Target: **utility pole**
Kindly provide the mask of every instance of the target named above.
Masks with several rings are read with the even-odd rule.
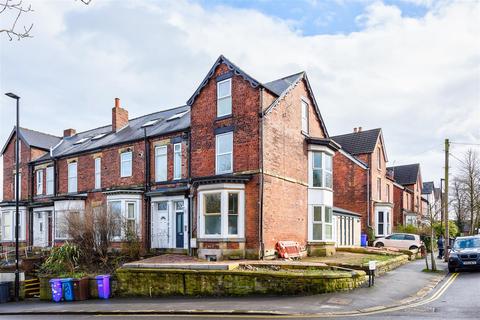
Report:
[[[449,139],[445,139],[445,174],[444,181],[445,179],[444,186],[445,186],[444,203],[443,207],[444,207],[445,230],[445,242],[444,240],[445,252],[444,256],[445,258],[445,262],[449,261],[448,260],[448,250],[450,246],[449,233],[448,201],[449,195],[448,191],[449,183],[449,148],[450,146]]]

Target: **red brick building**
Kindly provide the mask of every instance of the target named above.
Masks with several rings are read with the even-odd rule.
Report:
[[[333,222],[333,157],[339,146],[330,139],[305,71],[266,83],[260,83],[221,55],[185,106],[162,111],[129,120],[127,110],[121,107],[117,98],[113,107],[111,124],[80,133],[68,128],[62,137],[54,137],[40,133],[27,137],[22,128],[22,207],[25,223],[21,238],[26,245],[50,246],[68,239],[66,216],[73,213],[81,214],[99,207],[107,207],[118,220],[137,230],[146,248],[165,250],[189,250],[204,258],[219,259],[238,257],[258,258],[274,255],[276,243],[281,240],[293,240],[305,245],[321,245],[335,241],[336,229]],[[14,152],[12,147],[15,136],[13,131],[2,152],[4,156],[4,200],[0,205],[2,216],[2,244],[9,245],[12,240],[13,188]],[[120,228],[115,232],[115,239],[119,244],[124,237],[124,230]]]
[[[383,236],[392,233],[394,198],[393,178],[388,171],[386,165],[388,159],[381,129],[375,129],[363,131],[361,127],[353,129],[355,132],[331,137],[341,146],[341,150],[334,155],[334,206],[343,208],[360,214],[364,233],[370,228],[374,231],[375,236]]]
[[[417,225],[423,222],[428,218],[424,216],[428,212],[424,210],[422,191],[423,186],[420,168],[420,164],[401,165],[387,168],[395,178],[395,188],[394,197],[395,201],[394,212],[394,216],[395,224],[402,225]]]

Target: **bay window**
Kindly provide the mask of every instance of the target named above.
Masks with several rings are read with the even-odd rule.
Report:
[[[1,236],[2,234],[2,241],[12,241],[13,239],[13,233],[12,235],[13,227],[12,229],[13,222],[13,218],[14,212],[12,211],[3,211],[2,214],[1,218],[2,226],[2,230]]]
[[[178,144],[174,144],[174,179],[181,179],[182,167],[182,148],[181,143],[176,143]]]
[[[310,219],[311,223],[310,240],[313,241],[329,241],[333,240],[333,212],[332,207],[328,206],[318,205],[312,205],[311,208]]]
[[[217,83],[217,117],[227,116],[232,113],[232,100],[231,91],[232,83],[230,78]]]
[[[376,212],[376,235],[379,236],[383,236],[387,235],[391,233],[391,216],[390,218],[391,213],[387,209],[383,209]]]
[[[68,164],[68,193],[72,193],[77,192],[77,162],[72,162]]]
[[[216,135],[216,173],[218,174],[231,173],[233,170],[233,132],[229,132],[225,133]]]
[[[312,152],[311,176],[312,186],[314,187],[318,187],[333,188],[333,179],[332,156],[324,152]]]
[[[36,173],[36,194],[39,195],[43,194],[43,170],[37,170]]]
[[[167,180],[167,146],[160,146],[155,148],[155,181],[159,182]]]
[[[112,222],[114,228],[113,233],[113,241],[122,241],[128,234],[139,234],[139,220],[140,214],[139,210],[140,206],[140,197],[129,195],[114,195],[107,198],[109,214],[110,214]]]
[[[236,238],[243,237],[244,229],[244,185],[238,189],[234,186],[228,189],[204,190],[199,190],[199,204],[200,236],[207,238]]]

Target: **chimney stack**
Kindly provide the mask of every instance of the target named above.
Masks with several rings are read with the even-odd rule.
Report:
[[[124,127],[128,125],[128,112],[127,110],[120,107],[120,100],[119,98],[115,98],[115,105],[113,109],[112,107],[112,132],[116,132]]]
[[[358,127],[358,131],[356,132],[361,132],[362,131],[362,127]]]
[[[76,134],[76,130],[72,128],[68,128],[70,129],[65,129],[63,135],[63,137],[70,137],[75,135]]]
[[[356,133],[357,133],[357,127],[355,127],[354,129],[353,127],[353,132]]]

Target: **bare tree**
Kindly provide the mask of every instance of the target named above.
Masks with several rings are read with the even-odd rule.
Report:
[[[31,37],[30,32],[33,27],[33,23],[29,26],[23,26],[23,30],[17,26],[19,20],[22,15],[28,13],[33,12],[31,5],[23,5],[23,0],[14,1],[16,0],[4,0],[0,4],[0,14],[4,14],[13,13],[14,17],[13,23],[8,27],[0,29],[0,33],[5,33],[9,37],[10,42],[15,38],[19,39]]]
[[[473,234],[478,225],[477,225],[480,208],[479,209],[480,197],[480,160],[477,153],[470,149],[465,153],[464,158],[461,164],[459,180],[461,184],[461,189],[464,194],[467,212],[469,213],[470,227],[470,234]]]
[[[7,15],[11,12],[13,22],[9,26],[5,27],[0,27],[0,34],[3,33],[7,35],[11,42],[15,37],[18,41],[24,38],[29,38],[33,37],[30,33],[33,27],[33,23],[29,25],[24,25],[21,27],[17,26],[22,15],[34,12],[30,4],[26,5],[23,4],[23,0],[0,0],[0,12],[3,16]],[[90,4],[92,0],[80,0],[80,2],[86,5]],[[4,19],[0,19],[4,21],[7,19],[3,18]]]
[[[463,191],[463,185],[459,178],[455,177],[453,180],[452,187],[451,201],[450,204],[454,211],[456,223],[460,231],[464,230],[465,221],[466,203],[465,193]]]

